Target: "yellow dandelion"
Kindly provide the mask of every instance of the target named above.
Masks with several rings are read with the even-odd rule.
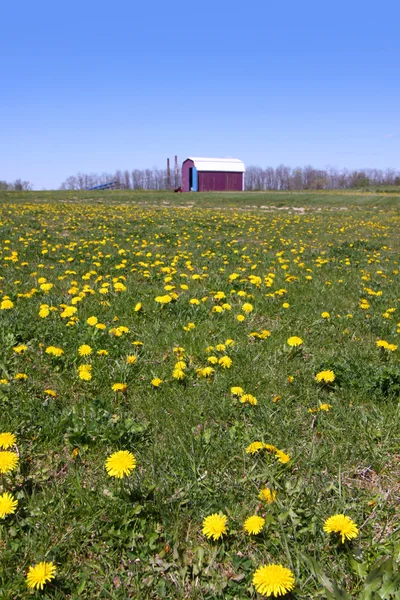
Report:
[[[249,313],[253,311],[253,305],[249,303],[244,303],[242,306],[242,311],[246,313]]]
[[[230,390],[232,395],[239,396],[243,395],[244,391],[240,386],[232,386]]]
[[[13,347],[13,351],[18,354],[20,354],[26,351],[28,347],[28,346],[24,344],[20,344],[20,345]]]
[[[318,372],[315,377],[316,381],[322,383],[332,383],[335,379],[335,375],[333,371],[331,370],[325,370]]]
[[[90,316],[86,321],[87,324],[91,326],[93,326],[97,325],[98,322],[98,318],[94,316]]]
[[[134,455],[130,452],[126,450],[121,450],[123,451],[118,451],[110,455],[107,459],[105,465],[107,472],[110,477],[122,478],[125,476],[130,475],[132,471],[136,468],[136,459]]]
[[[47,354],[52,355],[56,357],[59,357],[63,355],[64,354],[64,350],[61,348],[54,346],[48,346],[45,351]]]
[[[206,367],[197,369],[196,372],[198,376],[198,377],[202,377],[206,378],[212,376],[215,371],[212,367],[208,366]]]
[[[134,355],[128,355],[126,358],[126,363],[130,365],[134,364],[137,360],[137,357]]]
[[[359,532],[356,523],[349,517],[345,515],[341,514],[337,514],[330,517],[326,520],[324,524],[323,529],[326,533],[339,533],[341,536],[341,541],[343,544],[346,539],[348,540],[353,539],[357,537]]]
[[[34,566],[30,566],[26,578],[27,586],[31,589],[38,589],[42,590],[45,583],[54,579],[55,575],[56,569],[55,565],[51,562],[41,562]]]
[[[265,448],[265,444],[264,443],[259,441],[256,441],[252,443],[246,448],[246,453],[253,454],[254,454]]]
[[[151,384],[155,387],[157,388],[158,387],[163,383],[163,380],[159,378],[155,378],[151,380]]]
[[[45,389],[44,392],[48,395],[52,397],[56,397],[56,395],[57,395],[55,390],[51,389]]]
[[[116,392],[120,392],[125,393],[127,389],[127,384],[123,383],[114,383],[112,386],[112,390]]]
[[[220,358],[218,362],[223,368],[230,368],[232,364],[232,361],[230,357],[228,356],[224,356]]]
[[[185,377],[185,373],[183,369],[176,368],[173,370],[172,377],[175,379],[179,380],[183,380]]]
[[[257,569],[253,576],[252,582],[257,592],[264,596],[272,596],[276,597],[284,595],[294,589],[295,583],[294,576],[291,570],[282,566],[283,565],[270,564],[272,565],[263,566]]]
[[[245,316],[241,314],[237,315],[236,319],[240,322],[243,322],[245,320]]]
[[[139,312],[142,308],[142,304],[143,303],[140,302],[136,303],[136,304],[134,308],[134,312]]]
[[[7,451],[2,451],[0,454],[0,474],[6,474],[14,470],[17,466],[19,461],[19,457],[15,452]]]
[[[258,498],[263,501],[269,504],[276,502],[277,492],[274,490],[269,489],[271,488],[262,488],[259,493]]]
[[[0,310],[11,310],[14,306],[14,304],[11,300],[7,299],[3,299],[0,305]]]
[[[254,406],[258,404],[257,398],[250,394],[244,394],[240,396],[240,402],[244,404],[247,403]]]
[[[276,457],[280,463],[285,464],[287,464],[290,460],[290,456],[281,450],[277,449],[275,452]]]
[[[24,373],[17,373],[14,377],[15,380],[26,380],[28,377],[28,375]]]
[[[90,381],[92,378],[92,366],[88,364],[83,364],[78,367],[78,375],[80,379],[86,381]]]
[[[39,317],[42,319],[44,319],[49,316],[50,312],[50,309],[48,305],[46,304],[41,304],[40,306],[39,313]]]
[[[0,518],[4,519],[8,515],[14,513],[18,504],[18,500],[14,499],[12,495],[6,492],[0,495]]]
[[[214,513],[214,514],[207,516],[203,521],[203,526],[202,531],[204,535],[208,538],[212,538],[213,540],[217,540],[227,533],[227,517],[223,514]]]
[[[265,519],[257,515],[253,515],[253,516],[248,517],[244,523],[244,528],[245,532],[251,535],[255,535],[259,534],[262,530],[265,524]]]
[[[167,294],[162,296],[158,296],[155,298],[155,302],[156,302],[163,305],[163,304],[167,304],[171,302],[172,300],[172,296]]]
[[[84,344],[80,346],[79,345],[78,352],[80,356],[89,356],[91,353],[92,355],[92,349],[89,345],[85,344]]]
[[[0,433],[0,448],[7,449],[16,445],[16,437],[13,433],[7,432],[3,433]]]
[[[215,356],[211,356],[207,358],[207,362],[211,363],[212,364],[217,364],[218,362],[218,358]]]
[[[287,344],[292,347],[297,347],[303,344],[303,340],[300,337],[296,336],[291,336],[293,337],[289,337],[287,341]]]
[[[321,313],[321,317],[325,319],[329,319],[330,317],[330,313],[326,311],[325,311]]]

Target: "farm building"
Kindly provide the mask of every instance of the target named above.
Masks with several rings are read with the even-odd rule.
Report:
[[[241,160],[232,158],[211,158],[189,157],[182,164],[182,192],[197,191],[244,191],[244,178],[245,168],[244,164]]]

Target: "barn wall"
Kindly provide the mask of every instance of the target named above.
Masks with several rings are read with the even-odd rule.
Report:
[[[243,173],[227,172],[211,172],[199,171],[199,191],[243,191]]]
[[[189,186],[189,169],[194,166],[194,162],[188,159],[183,162],[182,167],[182,191],[184,192],[188,192],[190,191]]]

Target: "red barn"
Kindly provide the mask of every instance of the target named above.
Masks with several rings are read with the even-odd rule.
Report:
[[[241,160],[232,158],[211,158],[189,157],[182,164],[182,192],[197,191],[244,191],[244,178],[245,168],[244,164]]]

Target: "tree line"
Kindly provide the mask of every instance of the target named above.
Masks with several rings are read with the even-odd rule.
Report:
[[[168,189],[168,180],[167,169],[159,169],[155,167],[152,169],[136,169],[123,171],[118,170],[114,173],[104,173],[100,174],[92,173],[88,174],[82,173],[78,173],[77,175],[68,177],[60,186],[60,190],[82,190],[92,188],[96,186],[115,182],[115,189],[138,190],[164,190]],[[170,181],[171,188],[181,186],[181,173],[179,169],[175,187],[175,174],[171,172]]]
[[[293,168],[285,165],[280,165],[276,168],[272,167],[247,166],[245,176],[245,191],[287,190],[327,190],[361,188],[371,186],[385,186],[400,185],[400,171],[392,169],[367,169],[357,170],[332,168],[316,169],[311,166]],[[65,190],[83,190],[115,181],[115,189],[138,190],[168,190],[168,178],[167,169],[159,169],[154,167],[153,169],[118,170],[114,173],[90,174],[80,173],[69,177],[61,184],[60,189]],[[176,183],[174,172],[171,172],[170,181],[170,188],[179,187],[181,183],[181,173],[179,169]]]
[[[339,169],[332,167],[324,169],[316,169],[310,166],[292,168],[284,165],[280,165],[276,168],[270,167],[263,168],[255,166],[246,167],[245,182],[245,189],[251,191],[276,190],[327,190],[361,188],[370,186],[393,185],[400,185],[400,172],[393,169],[365,169],[361,170]]]
[[[28,181],[26,181],[19,179],[17,179],[13,182],[7,182],[3,180],[0,180],[0,191],[19,191],[32,190],[33,188],[32,184]]]

